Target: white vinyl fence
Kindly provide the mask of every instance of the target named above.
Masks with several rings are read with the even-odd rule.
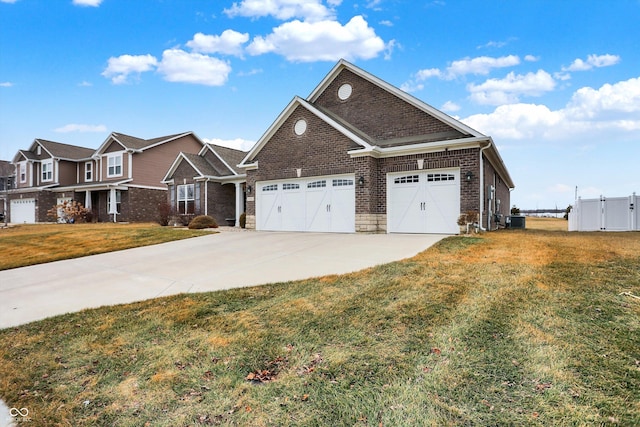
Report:
[[[569,214],[569,231],[640,231],[640,197],[634,193],[633,196],[612,198],[601,197],[598,199],[578,199],[575,203],[575,205]]]

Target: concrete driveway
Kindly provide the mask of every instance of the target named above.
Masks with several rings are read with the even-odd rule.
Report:
[[[157,245],[3,271],[0,271],[0,328],[11,327],[52,316],[101,306],[132,302],[181,293],[211,291],[345,273],[413,256],[442,239],[444,235],[366,234],[296,233],[239,231],[226,230],[216,234]]]

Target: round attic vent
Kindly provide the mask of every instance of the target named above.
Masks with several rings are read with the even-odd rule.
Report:
[[[301,119],[296,122],[294,127],[294,131],[296,135],[300,136],[304,134],[307,128],[307,122],[303,119]]]
[[[343,101],[348,99],[351,96],[352,92],[352,86],[349,84],[342,84],[338,90],[338,95],[339,99],[343,100]]]

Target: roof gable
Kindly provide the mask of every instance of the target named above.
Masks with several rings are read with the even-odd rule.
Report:
[[[343,73],[350,73],[368,82],[372,85],[394,96],[400,101],[408,104],[436,119],[452,129],[460,133],[460,137],[483,137],[486,136],[437,109],[407,93],[395,87],[381,79],[344,60],[339,61],[318,85],[307,98],[308,103],[316,104],[338,77]],[[388,112],[393,113],[394,110],[390,108]],[[374,138],[377,140],[381,138]]]
[[[296,96],[281,113],[276,120],[263,135],[240,163],[239,167],[248,167],[255,157],[275,134],[276,132],[298,107],[303,107],[329,125],[344,135],[359,146],[366,149],[372,149],[372,147],[362,136],[355,133],[322,111],[303,99]]]
[[[247,152],[213,144],[207,143],[200,154],[204,156],[207,150],[222,162],[228,172],[233,175],[243,174],[237,166],[243,159],[246,156]]]
[[[96,151],[96,154],[102,154],[113,140],[123,147],[123,150],[127,150],[136,152],[140,152],[145,150],[162,144],[167,143],[187,135],[192,135],[196,140],[202,144],[205,144],[192,132],[186,132],[159,137],[146,140],[144,139],[116,132],[112,132]]]
[[[67,144],[51,141],[40,139],[35,139],[34,145],[37,143],[51,155],[51,157],[68,160],[81,160],[90,158],[94,151],[93,149]]]

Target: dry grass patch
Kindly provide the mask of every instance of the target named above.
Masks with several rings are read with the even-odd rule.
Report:
[[[0,270],[19,267],[72,258],[161,243],[209,234],[210,232],[194,230],[175,229],[148,223],[126,224],[97,223],[93,224],[50,224],[20,225],[0,230]]]
[[[619,293],[627,290],[640,295],[640,234],[573,233],[530,228],[496,232],[473,237],[452,237],[409,260],[387,264],[352,274],[215,293],[182,295],[71,314],[0,332],[0,369],[0,395],[12,406],[29,408],[35,425],[152,425],[156,426],[249,425],[415,426],[424,425],[640,425],[640,352],[640,303]]]

